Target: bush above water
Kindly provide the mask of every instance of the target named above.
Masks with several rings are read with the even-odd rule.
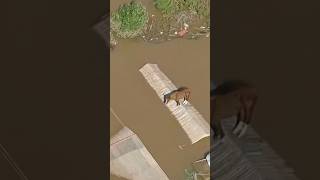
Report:
[[[148,14],[146,9],[142,4],[135,1],[133,1],[128,4],[123,4],[125,5],[120,6],[118,10],[112,14],[111,23],[111,28],[116,34],[118,36],[122,38],[133,38],[137,36],[142,34],[144,29],[145,28],[148,21]]]

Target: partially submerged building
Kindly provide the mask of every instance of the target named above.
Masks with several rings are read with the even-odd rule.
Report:
[[[234,116],[221,121],[226,133],[224,140],[215,142],[211,148],[210,158],[212,179],[217,180],[298,180],[292,168],[287,167],[285,162],[258,134],[251,126],[249,126],[245,135],[241,139],[232,134],[232,130],[236,120]],[[211,83],[211,89],[216,88],[215,84]]]
[[[149,180],[153,179],[158,180],[167,180],[169,179],[165,173],[154,159],[150,153],[146,148],[137,135],[128,128],[124,126],[124,128],[120,130],[117,134],[112,137],[110,141],[110,170],[111,174],[124,178],[131,180]]]
[[[106,42],[107,48],[111,48],[111,49],[115,47],[118,43],[118,42],[115,37],[111,31],[111,29],[110,24],[111,24],[110,20],[110,16],[108,15],[104,15],[104,16],[100,18],[98,22],[93,26],[93,30]]]
[[[292,169],[288,167],[283,159],[278,155],[275,152],[256,132],[250,125],[245,135],[240,139],[234,135],[231,132],[236,119],[233,117],[223,121],[223,125],[227,134],[222,142],[216,142],[211,149],[211,161],[210,161],[212,169],[211,175],[214,180],[298,180]]]

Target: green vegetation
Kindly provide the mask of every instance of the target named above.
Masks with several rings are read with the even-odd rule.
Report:
[[[185,180],[194,180],[195,179],[194,174],[195,173],[194,169],[188,168],[190,169],[185,169]]]
[[[145,27],[146,27],[149,17],[148,19],[148,14],[146,9],[142,4],[135,1],[131,1],[129,4],[125,4],[121,6],[120,6],[118,10],[112,14],[111,21],[111,27],[112,31],[114,31],[118,37],[125,38],[132,38],[137,37],[137,36],[142,34]]]
[[[182,0],[184,3],[185,8],[196,13],[198,15],[202,17],[209,17],[210,15],[210,8],[209,1],[207,0]]]
[[[173,2],[175,0],[155,0],[155,5],[157,9],[159,9],[162,13],[166,14],[170,14],[174,9]]]
[[[181,12],[182,11],[190,11],[202,17],[209,17],[210,9],[209,0],[154,0],[156,8],[160,10],[163,14],[168,15]]]

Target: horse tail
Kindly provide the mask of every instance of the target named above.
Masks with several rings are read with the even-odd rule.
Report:
[[[167,93],[165,96],[164,94],[163,103],[166,103],[168,97]]]
[[[189,89],[186,91],[186,95],[188,101],[189,100],[191,92]]]

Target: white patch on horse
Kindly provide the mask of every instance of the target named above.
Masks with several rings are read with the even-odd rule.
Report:
[[[182,104],[185,105],[189,104],[188,103],[188,101],[187,100],[183,100]]]
[[[248,124],[245,124],[238,136],[240,138],[246,133],[248,126]]]
[[[234,128],[233,134],[238,134],[241,130],[245,124],[245,122],[244,124],[241,120],[235,129]]]

